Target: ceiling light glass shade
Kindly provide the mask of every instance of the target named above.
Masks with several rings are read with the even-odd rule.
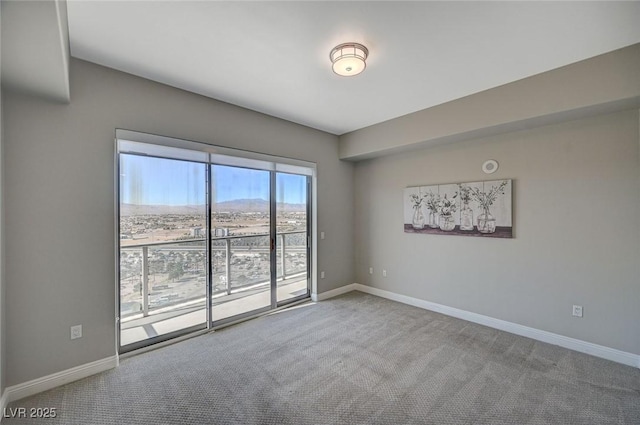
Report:
[[[353,76],[362,72],[366,67],[366,60],[369,53],[366,47],[357,43],[344,43],[337,46],[331,51],[330,56],[332,63],[332,68],[335,73],[342,76]]]

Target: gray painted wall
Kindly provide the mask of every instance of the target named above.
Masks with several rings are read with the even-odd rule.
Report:
[[[589,116],[640,107],[640,43],[533,76],[380,123],[340,136],[340,158],[355,160],[387,155],[393,153],[458,141],[467,140],[532,128]]]
[[[114,162],[114,129],[122,128],[193,140],[316,162],[318,166],[318,230],[326,232],[326,239],[318,242],[318,270],[326,271],[326,279],[318,281],[319,293],[353,282],[353,164],[338,160],[338,137],[95,65],[74,59],[71,63],[71,103],[66,106],[16,93],[5,93],[5,158],[6,270],[6,359],[7,363],[6,382],[9,386],[114,355],[115,351]],[[83,338],[69,341],[69,326],[83,324]]]
[[[67,10],[66,0],[49,0],[45,1],[1,1],[3,23],[2,30],[4,34],[2,47],[4,59],[1,70],[3,83],[55,101],[68,103],[70,99],[69,72],[70,48],[69,44]]]
[[[638,109],[522,131],[359,162],[355,171],[356,281],[367,285],[634,353],[640,355],[640,308],[639,262],[640,232],[640,174]],[[409,234],[403,232],[403,189],[407,186],[496,179],[514,178],[514,240]],[[492,158],[499,161],[500,169],[490,177],[481,172],[481,163]],[[584,306],[584,317],[580,319],[571,316],[572,304]],[[369,266],[376,268],[373,277],[368,272]],[[382,268],[387,268],[388,277],[382,277]]]

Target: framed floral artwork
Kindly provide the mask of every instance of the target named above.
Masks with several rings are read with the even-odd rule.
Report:
[[[408,187],[404,189],[404,231],[408,233],[419,233],[500,238],[513,238],[512,215],[512,179],[500,180]]]

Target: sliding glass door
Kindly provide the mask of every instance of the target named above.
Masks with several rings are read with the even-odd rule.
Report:
[[[283,302],[307,295],[309,272],[309,254],[310,250],[309,237],[309,206],[308,197],[310,185],[310,178],[306,176],[286,173],[276,173],[276,224],[277,302]]]
[[[255,315],[310,296],[310,197],[311,177],[304,168],[225,155],[206,153],[150,144],[119,140],[118,171],[119,201],[119,271],[118,286],[120,351],[125,352],[194,331],[218,326]]]
[[[211,242],[213,257],[212,321],[218,322],[248,313],[271,308],[271,244],[270,177],[271,173],[267,171],[211,164],[211,219],[212,227]]]
[[[183,331],[206,328],[207,318],[205,307],[207,268],[207,255],[205,231],[207,213],[205,180],[206,165],[187,161],[122,154],[120,158],[120,280],[119,284],[120,300],[120,345],[138,345],[142,341],[174,335]]]

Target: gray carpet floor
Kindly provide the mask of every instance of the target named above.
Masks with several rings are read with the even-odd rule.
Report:
[[[42,424],[302,424],[507,424],[511,425],[532,424],[640,424],[640,370],[362,293],[355,292],[326,301],[299,306],[123,360],[120,367],[11,404],[11,407],[57,407],[57,419],[3,419],[2,425],[33,423]]]

